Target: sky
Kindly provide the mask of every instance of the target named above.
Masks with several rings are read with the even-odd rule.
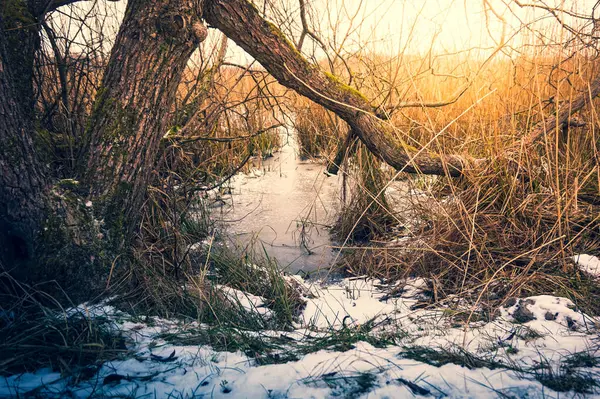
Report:
[[[352,51],[360,46],[366,46],[370,51],[395,55],[400,53],[409,54],[425,54],[431,49],[436,53],[449,53],[474,48],[482,48],[472,53],[484,56],[490,53],[501,43],[505,41],[517,47],[532,39],[531,31],[522,27],[530,23],[533,29],[553,32],[560,36],[557,21],[546,11],[529,7],[520,7],[512,0],[306,0],[311,10],[309,18],[312,27],[326,43],[332,43],[344,51]],[[521,3],[544,5],[590,15],[597,0],[521,0]],[[228,54],[231,60],[242,63],[248,62],[252,59],[232,43]],[[299,22],[297,0],[283,0],[281,7],[296,16],[295,20]],[[583,22],[564,14],[559,14],[564,22],[576,25]],[[311,52],[311,47],[319,47],[312,41],[303,48],[305,52]]]
[[[505,39],[518,46],[527,38],[523,24],[538,20],[534,27],[538,29],[556,28],[559,24],[543,10],[517,6],[514,0],[305,0],[309,8],[309,20],[312,29],[318,32],[323,41],[344,52],[353,52],[361,45],[374,52],[392,54],[425,54],[430,48],[435,53],[453,52],[475,47],[483,48],[483,52],[489,52]],[[273,20],[283,19],[282,14],[292,15],[292,29],[286,32],[299,32],[299,0],[254,0],[261,9],[265,2],[273,4],[276,11],[269,13]],[[521,0],[522,3],[546,5],[589,15],[597,0]],[[104,26],[104,35],[114,36],[119,17],[123,12],[126,1],[107,4],[108,9],[117,16],[115,21]],[[231,42],[228,52],[228,60],[240,63],[249,63],[252,59]],[[304,51],[308,53],[317,46],[313,41],[307,39]],[[91,7],[96,1],[78,3],[83,12]],[[580,23],[567,15],[560,14],[564,21],[570,23]],[[212,37],[217,40],[218,33],[213,32]]]

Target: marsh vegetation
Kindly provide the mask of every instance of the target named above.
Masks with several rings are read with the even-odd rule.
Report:
[[[206,395],[293,397],[311,391],[316,396],[388,395],[396,388],[409,395],[459,396],[461,389],[455,380],[443,385],[447,374],[464,373],[470,395],[540,396],[548,389],[573,395],[598,393],[598,324],[600,320],[600,121],[597,110],[600,88],[597,6],[586,0],[567,2],[518,1],[428,2],[421,8],[409,2],[334,2],[217,0],[143,2],[10,0],[0,4],[0,363],[0,395],[142,396],[147,394],[192,397]],[[230,353],[256,381],[232,375],[225,354]],[[192,383],[175,376],[186,367],[200,376]],[[337,358],[314,374],[290,371],[326,363]],[[405,370],[412,364],[432,378]],[[501,370],[505,382],[490,370]]]

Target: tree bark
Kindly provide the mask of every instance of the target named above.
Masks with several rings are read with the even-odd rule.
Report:
[[[346,122],[370,151],[393,167],[399,170],[428,174],[459,176],[468,163],[463,157],[452,155],[439,155],[419,150],[403,141],[394,127],[388,122],[377,117],[376,111],[367,98],[355,89],[339,81],[335,76],[325,73],[309,63],[276,26],[265,20],[251,3],[245,0],[211,0],[206,2],[204,15],[207,22],[220,30],[257,60],[283,85],[294,90],[335,113]]]
[[[83,181],[89,187],[95,213],[103,219],[110,239],[120,246],[126,242],[136,227],[139,219],[139,211],[153,174],[160,140],[167,133],[169,116],[184,69],[192,53],[206,37],[206,28],[200,23],[198,4],[191,0],[159,1],[130,0],[108,64],[87,133],[88,144],[83,160]]]
[[[97,291],[93,289],[98,272],[98,261],[94,265],[93,239],[94,229],[89,213],[84,211],[81,202],[72,192],[73,182],[54,182],[36,149],[35,118],[33,108],[32,82],[28,81],[32,75],[21,75],[25,72],[33,70],[33,55],[38,41],[32,40],[16,45],[10,36],[12,31],[6,29],[6,13],[0,13],[0,268],[21,281],[35,283],[52,281],[52,294],[62,293],[62,289],[56,290],[56,284],[66,287],[74,282],[80,285],[73,298],[84,298],[80,294],[92,294]],[[19,50],[30,56],[15,57]]]
[[[13,90],[18,94],[16,99],[26,117],[33,120],[34,97],[33,90],[33,78],[34,58],[40,42],[38,18],[37,13],[40,6],[37,0],[6,0],[0,7],[1,25],[4,37],[4,49],[3,56],[6,68],[10,69]]]
[[[47,186],[47,182],[43,165],[38,158],[34,148],[34,125],[30,107],[33,97],[29,95],[32,84],[26,85],[23,76],[15,77],[28,67],[21,64],[15,56],[14,42],[4,33],[6,28],[4,16],[0,15],[0,261],[6,263],[15,259],[26,261],[35,253],[35,240],[45,218],[45,203],[44,199]],[[23,52],[29,54],[28,49],[24,48]]]

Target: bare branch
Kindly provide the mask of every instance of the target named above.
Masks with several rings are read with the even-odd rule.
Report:
[[[277,124],[261,129],[249,135],[238,136],[232,137],[220,137],[198,136],[172,135],[165,136],[166,139],[177,141],[177,144],[183,145],[189,143],[199,141],[208,141],[224,143],[247,140],[261,135],[271,130],[284,126],[283,124]]]
[[[421,101],[403,102],[389,107],[381,106],[383,113],[379,112],[377,114],[387,118],[398,109],[411,108],[437,108],[442,107],[453,104],[459,100],[462,96],[469,88],[473,84],[469,81],[466,85],[461,88],[448,99],[443,101],[435,102],[423,102]]]
[[[327,169],[327,174],[336,176],[341,166],[348,154],[352,151],[353,145],[356,139],[356,134],[350,129],[347,134],[343,144],[339,145],[334,159],[329,165]]]
[[[325,50],[326,48],[325,44],[322,41],[309,27],[306,15],[306,7],[305,0],[299,0],[300,13],[301,23],[303,29],[299,39],[296,47],[301,52],[305,38],[307,35],[313,39],[316,42]]]

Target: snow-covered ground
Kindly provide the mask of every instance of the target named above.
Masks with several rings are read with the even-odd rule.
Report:
[[[573,261],[579,266],[581,270],[594,276],[600,277],[600,259],[595,256],[584,254],[578,254],[573,257]]]
[[[476,321],[481,309],[464,305],[428,307],[427,282],[422,279],[414,279],[383,289],[379,281],[360,278],[346,279],[325,285],[315,282],[307,283],[294,276],[305,287],[307,306],[293,331],[264,331],[259,334],[288,342],[280,354],[299,353],[297,360],[276,364],[265,364],[242,352],[223,352],[204,345],[182,345],[165,339],[164,333],[189,334],[205,327],[196,323],[182,324],[174,321],[155,319],[149,324],[135,321],[128,315],[106,305],[80,307],[91,317],[109,316],[126,337],[131,354],[126,358],[105,363],[92,371],[86,380],[76,381],[46,369],[21,375],[0,378],[0,397],[47,396],[56,397],[229,398],[327,398],[331,397],[396,398],[430,397],[441,398],[485,398],[490,397],[541,398],[575,397],[575,392],[555,392],[534,378],[536,373],[557,381],[562,377],[571,375],[600,379],[600,366],[565,361],[582,354],[598,355],[598,319],[583,315],[568,299],[549,296],[539,296],[509,300],[492,322]],[[394,337],[383,346],[374,341],[355,339],[348,346],[301,352],[299,348],[311,339],[335,336],[349,337],[366,325],[373,337]],[[255,311],[263,317],[271,317],[262,299],[227,287],[220,287],[229,299],[250,311]],[[445,354],[462,354],[464,361],[446,360],[432,355],[438,348]],[[462,313],[471,323],[459,323],[449,314]]]

